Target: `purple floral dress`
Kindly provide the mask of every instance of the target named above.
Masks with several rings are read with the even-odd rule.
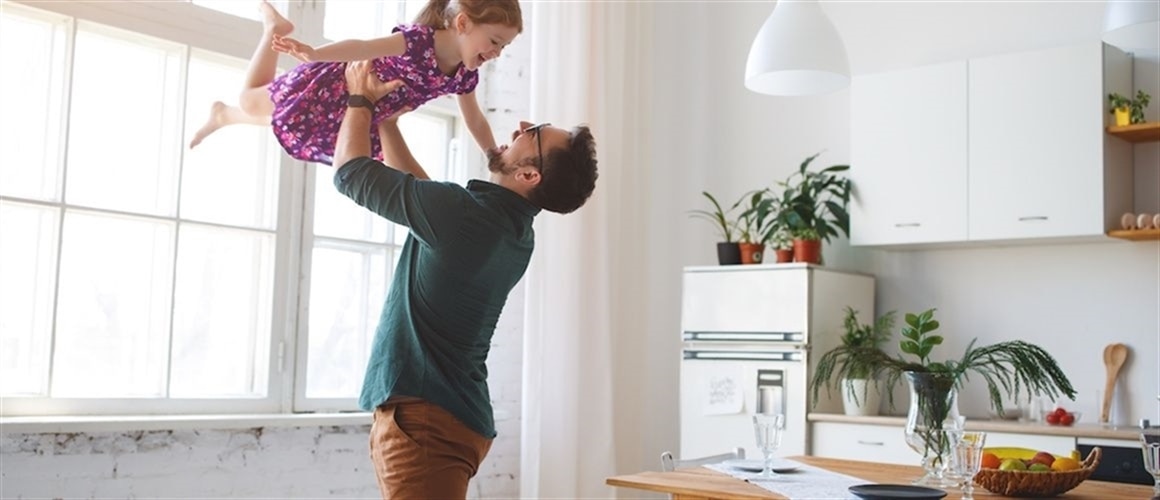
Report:
[[[276,78],[268,87],[274,107],[271,122],[275,136],[289,155],[300,160],[331,164],[339,128],[346,110],[345,62],[314,62],[301,64]],[[434,28],[420,25],[400,25],[392,32],[402,32],[407,45],[402,55],[378,58],[373,61],[373,70],[382,81],[401,79],[406,85],[376,102],[373,124],[407,106],[415,109],[434,98],[453,93],[464,94],[472,92],[478,83],[478,71],[468,71],[461,63],[453,76],[446,76],[438,69],[434,49]],[[377,126],[370,130],[373,157],[381,159],[381,147],[377,135]]]

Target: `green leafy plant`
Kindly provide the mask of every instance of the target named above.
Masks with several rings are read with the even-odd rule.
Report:
[[[792,236],[788,229],[783,227],[780,227],[772,232],[769,243],[774,249],[781,250],[792,249]]]
[[[1114,114],[1116,109],[1125,109],[1130,108],[1132,101],[1131,99],[1115,92],[1108,94],[1110,104],[1109,114]]]
[[[848,236],[849,230],[849,217],[847,211],[850,195],[850,180],[837,174],[849,170],[849,165],[833,165],[816,172],[808,170],[809,164],[822,153],[818,153],[805,159],[797,171],[793,173],[784,181],[777,183],[784,190],[781,198],[783,205],[779,215],[781,222],[787,226],[793,237],[800,239],[820,239],[828,242],[830,238],[838,236],[840,232]]]
[[[1107,95],[1111,107],[1108,112],[1114,114],[1117,109],[1127,109],[1129,112],[1129,123],[1134,124],[1145,123],[1144,110],[1150,103],[1150,95],[1142,90],[1138,90],[1134,98],[1130,98],[1114,92]]]
[[[767,233],[767,227],[770,216],[774,209],[774,201],[767,197],[764,190],[755,190],[742,195],[740,199],[733,205],[733,209],[743,207],[742,211],[738,217],[739,241],[744,242],[765,244],[769,242],[770,237]]]
[[[887,367],[879,362],[882,345],[890,338],[895,322],[895,313],[892,311],[880,317],[872,324],[859,323],[857,316],[858,312],[847,305],[843,323],[845,332],[841,338],[841,344],[820,356],[810,383],[813,393],[813,401],[817,402],[819,389],[824,386],[828,395],[837,387],[842,379],[863,379],[874,380],[877,389],[877,380]],[[854,391],[851,385],[847,390]],[[854,394],[855,402],[859,395]]]
[[[734,241],[733,236],[733,232],[736,227],[736,221],[730,219],[729,214],[733,209],[728,210],[724,210],[716,198],[707,192],[702,192],[703,196],[708,199],[712,206],[713,210],[691,210],[690,216],[708,221],[713,224],[723,239],[722,242],[729,243]]]
[[[1150,95],[1142,90],[1138,90],[1136,95],[1129,106],[1130,108],[1130,123],[1134,124],[1145,123],[1144,110],[1150,102]]]

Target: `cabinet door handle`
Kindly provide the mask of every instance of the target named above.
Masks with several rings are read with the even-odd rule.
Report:
[[[1047,221],[1049,217],[1045,216],[1025,216],[1017,218],[1020,222],[1041,221]]]
[[[874,446],[883,446],[884,442],[869,441],[861,440],[857,440],[858,444]]]
[[[896,223],[893,225],[897,228],[916,227],[918,227],[922,224],[915,222],[911,222],[913,223]]]

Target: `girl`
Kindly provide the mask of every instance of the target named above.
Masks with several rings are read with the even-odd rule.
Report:
[[[273,126],[274,134],[289,155],[300,160],[330,164],[339,127],[347,106],[344,74],[346,61],[372,59],[372,69],[382,81],[400,80],[405,85],[374,103],[374,122],[405,109],[414,109],[432,99],[450,93],[458,94],[459,109],[469,131],[481,149],[490,157],[495,151],[496,142],[476,99],[474,90],[478,82],[478,67],[495,57],[522,31],[522,14],[517,0],[430,0],[416,18],[414,24],[397,26],[390,36],[369,40],[344,40],[316,48],[286,37],[295,26],[264,0],[259,6],[263,19],[264,31],[249,65],[238,108],[219,102],[213,103],[208,121],[195,134],[190,143],[192,149],[220,127],[242,123]],[[276,78],[277,52],[285,52],[305,62]],[[381,147],[372,130],[372,150],[375,158],[381,158]]]

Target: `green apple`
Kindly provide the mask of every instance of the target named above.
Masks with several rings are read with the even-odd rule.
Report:
[[[1028,470],[1026,465],[1021,459],[1011,458],[1007,458],[1009,459],[1004,459],[1000,465],[999,469],[1006,471],[1017,471]]]
[[[1039,472],[1047,472],[1051,471],[1051,467],[1039,462],[1037,462],[1030,465],[1027,469],[1028,471]]]

